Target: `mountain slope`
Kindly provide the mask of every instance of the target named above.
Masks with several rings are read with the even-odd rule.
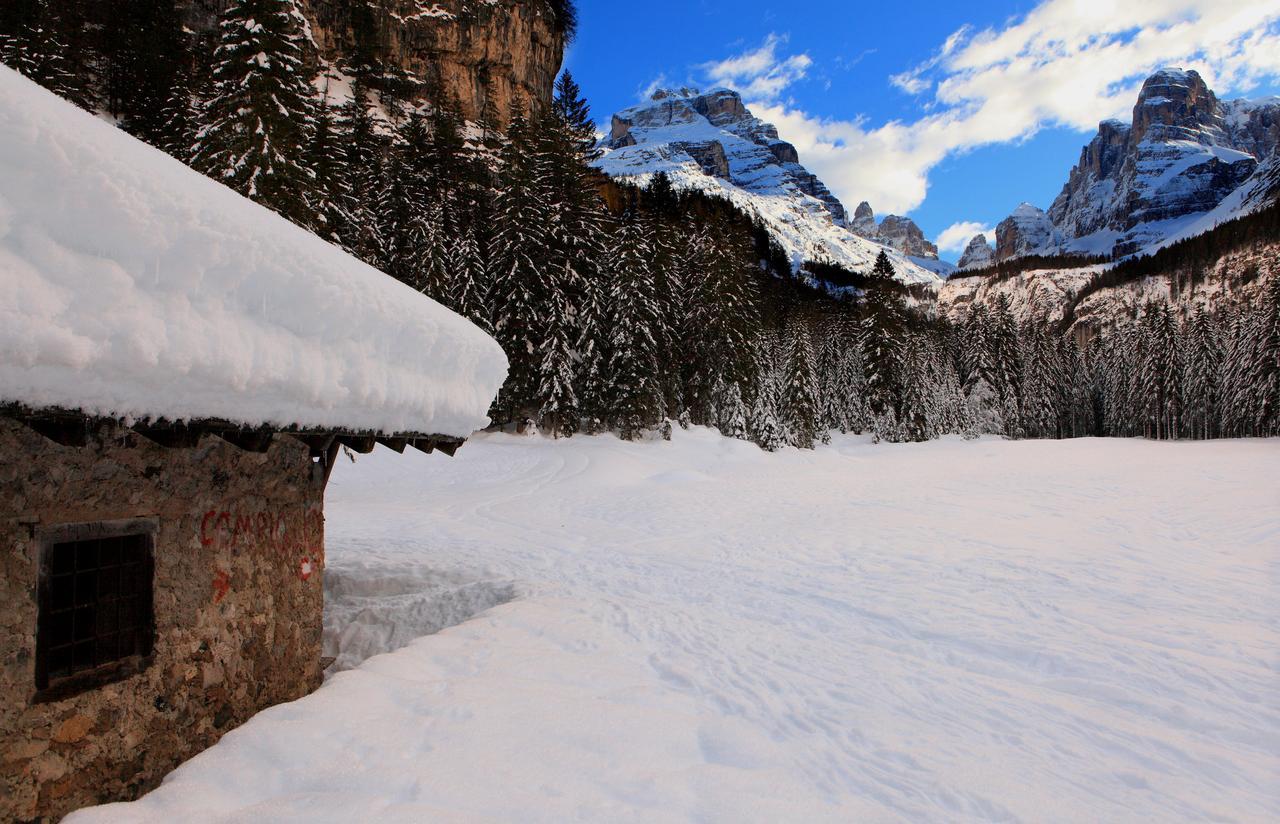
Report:
[[[717,89],[704,93],[689,89],[657,92],[649,102],[614,114],[611,131],[601,143],[606,154],[595,164],[612,177],[644,182],[659,172],[666,173],[677,187],[692,188],[728,199],[747,212],[759,216],[797,265],[806,260],[827,260],[857,271],[867,271],[882,250],[889,254],[901,280],[911,283],[933,283],[939,279],[936,273],[897,249],[860,237],[850,230],[846,209],[818,178],[801,166],[795,147],[781,139],[775,127],[754,117],[734,90]]]

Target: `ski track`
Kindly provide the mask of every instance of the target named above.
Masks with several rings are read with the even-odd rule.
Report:
[[[480,435],[451,460],[378,451],[336,471],[328,502],[328,574],[346,582],[428,579],[489,588],[468,609],[515,600],[331,678],[316,695],[266,712],[178,771],[142,802],[88,810],[73,820],[196,820],[849,821],[1263,821],[1280,819],[1280,441],[1157,444],[1141,441],[868,443],[847,437],[817,451],[773,454],[696,429],[665,443],[625,444],[610,436],[562,441]],[[397,587],[369,584],[365,596],[403,597]]]

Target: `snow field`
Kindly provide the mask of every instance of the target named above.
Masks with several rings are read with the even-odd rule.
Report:
[[[328,503],[328,575],[377,601],[406,594],[376,581],[410,580],[452,591],[471,582],[512,583],[516,600],[335,675],[309,698],[266,711],[176,772],[143,801],[82,812],[69,821],[852,821],[1265,821],[1280,818],[1280,616],[1275,601],[1280,562],[1280,441],[1177,443],[1111,440],[881,444],[841,437],[829,448],[773,454],[695,428],[665,443],[626,444],[608,436],[562,441],[479,435],[453,459],[378,451],[336,471]]]

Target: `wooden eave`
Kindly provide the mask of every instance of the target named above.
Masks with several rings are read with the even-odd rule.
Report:
[[[204,435],[214,435],[242,450],[259,453],[267,452],[275,438],[285,436],[300,440],[308,446],[313,458],[329,458],[341,446],[361,454],[369,454],[378,443],[401,453],[411,447],[427,453],[439,451],[452,457],[465,440],[454,436],[417,433],[383,433],[370,431],[266,425],[254,427],[216,419],[200,419],[185,421],[170,421],[163,418],[133,421],[117,418],[89,415],[79,411],[54,408],[31,409],[22,404],[0,404],[0,415],[17,420],[52,441],[65,446],[82,447],[89,444],[103,425],[108,423],[131,431],[148,440],[167,448],[183,449],[195,447]]]

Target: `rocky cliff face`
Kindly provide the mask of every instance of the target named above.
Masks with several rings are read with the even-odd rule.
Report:
[[[406,74],[411,80],[410,98],[421,101],[439,96],[456,99],[464,117],[474,121],[483,117],[503,129],[516,109],[529,111],[547,104],[562,61],[565,37],[562,23],[547,0],[299,0],[320,60],[349,74],[367,65],[377,77],[386,71]],[[198,33],[212,33],[230,0],[178,0],[190,28]]]
[[[1038,250],[1128,255],[1183,229],[1198,216],[1213,210],[1246,181],[1280,144],[1280,99],[1220,102],[1196,72],[1165,68],[1145,80],[1128,125],[1115,120],[1101,122],[1097,136],[1085,147],[1064,188],[1047,213],[1060,238],[1059,247]]]
[[[880,234],[886,244],[898,249],[908,255],[937,260],[938,250],[936,245],[925,239],[923,232],[910,218],[894,215],[888,215],[880,222]]]
[[[658,91],[647,103],[616,113],[601,147],[606,153],[596,164],[614,177],[643,181],[659,171],[667,174],[678,187],[696,188],[730,200],[761,219],[798,264],[806,260],[828,260],[856,271],[868,271],[879,253],[887,247],[900,277],[909,282],[937,282],[937,275],[907,257],[920,251],[927,255],[930,245],[911,221],[893,225],[895,243],[866,240],[851,231],[846,209],[818,178],[802,166],[795,147],[781,138],[775,127],[754,117],[736,92],[723,88],[705,92],[687,88]]]
[[[909,218],[896,215],[887,215],[877,224],[874,213],[869,203],[863,201],[857,208],[850,228],[855,234],[893,248],[909,256],[934,260],[938,260],[938,250],[935,244],[928,241],[919,227]]]
[[[995,262],[995,253],[984,234],[978,234],[971,239],[958,263],[958,268],[962,270],[967,269],[976,269],[988,266]]]

